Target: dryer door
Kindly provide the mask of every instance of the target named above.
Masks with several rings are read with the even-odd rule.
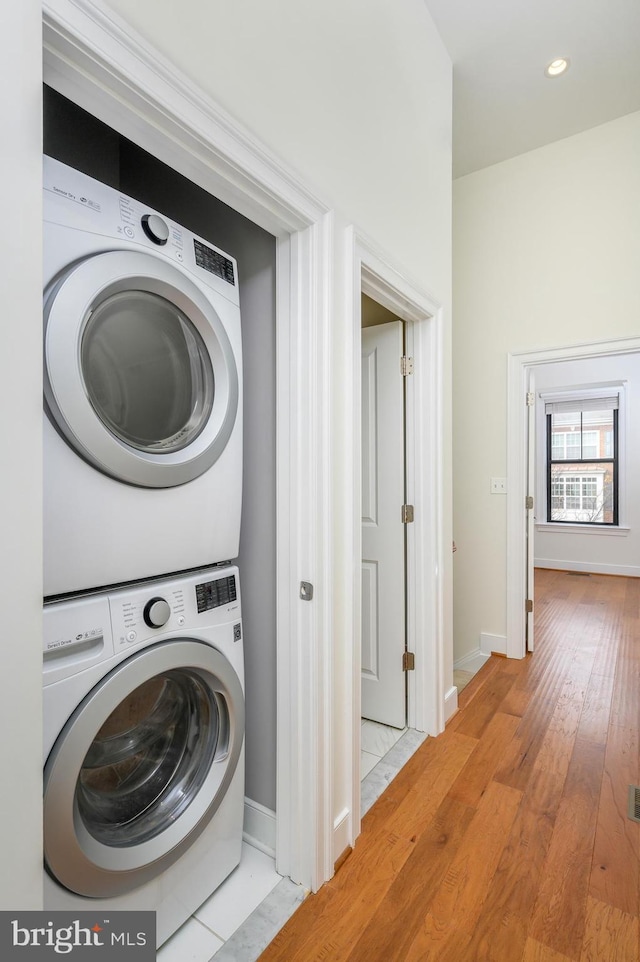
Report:
[[[188,482],[206,471],[223,452],[237,418],[239,382],[234,352],[221,317],[199,287],[175,266],[147,252],[108,251],[90,257],[73,266],[45,294],[44,382],[46,407],[56,426],[76,452],[101,471],[120,481],[144,487],[168,487]]]
[[[242,688],[235,670],[219,651],[201,642],[181,639],[155,645],[122,662],[93,689],[75,711],[58,737],[44,768],[44,845],[47,870],[62,886],[84,897],[109,897],[128,892],[163,872],[194,842],[216,812],[237,769],[244,737],[244,702]]]

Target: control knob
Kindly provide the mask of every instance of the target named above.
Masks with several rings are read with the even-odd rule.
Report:
[[[165,221],[159,216],[155,214],[147,214],[142,215],[141,224],[144,232],[151,241],[157,245],[162,246],[166,244],[169,237],[169,228]]]
[[[169,619],[171,612],[170,607],[166,600],[160,597],[153,597],[144,607],[143,615],[145,623],[150,627],[155,628],[159,628],[165,625]]]

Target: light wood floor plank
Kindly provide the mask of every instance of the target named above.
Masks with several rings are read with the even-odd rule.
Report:
[[[534,908],[564,786],[564,777],[541,770],[532,781],[531,788],[523,797],[504,848],[499,864],[493,877],[469,946],[469,958],[477,958],[487,962],[507,962],[522,957],[530,918]]]
[[[423,924],[406,953],[406,962],[421,962],[425,959],[435,959],[442,955],[448,941],[463,929],[470,937],[480,915],[483,901],[505,845],[505,841],[521,801],[521,793],[492,781],[479,803],[476,814],[467,831],[466,836],[432,902]]]
[[[526,944],[525,952],[522,958],[522,962],[572,962],[572,960],[541,943],[529,937]]]
[[[437,892],[474,816],[474,810],[447,796],[438,810],[431,826],[422,835],[402,872],[398,876],[372,921],[366,928],[348,958],[349,962],[369,962],[376,957],[389,962],[402,962],[406,957],[409,948],[424,920],[425,909]]]
[[[513,738],[520,721],[517,716],[497,712],[488,724],[483,738],[478,743],[450,790],[451,796],[470,806],[477,806],[480,799],[500,762],[502,746]]]
[[[577,740],[569,768],[549,850],[529,931],[532,937],[572,959],[579,959],[584,934],[586,906],[596,825],[597,810],[604,764],[604,748],[586,740]]]
[[[565,682],[543,738],[534,767],[564,777],[568,770],[572,755],[586,697],[587,687],[582,679],[576,679],[569,677]]]
[[[590,898],[587,907],[587,921],[583,949],[579,962],[637,962],[640,957],[640,943],[638,918],[625,914],[618,909]]]
[[[640,785],[639,754],[639,736],[637,730],[625,729],[612,725],[609,732],[599,807],[589,892],[594,898],[607,903],[630,915],[637,915],[640,904],[640,824],[629,819],[627,813],[628,785]]]
[[[640,870],[640,825],[627,818],[627,787],[640,782],[640,580],[536,570],[536,651],[519,661],[492,657],[460,695],[458,712],[439,737],[426,740],[366,816],[355,849],[332,880],[305,901],[261,957],[262,962],[639,962]]]
[[[469,704],[464,712],[459,712],[450,723],[451,729],[472,737],[479,738],[513,685],[516,675],[500,666],[487,680],[482,689]]]

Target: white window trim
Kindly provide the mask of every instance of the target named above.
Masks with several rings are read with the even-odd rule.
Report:
[[[535,524],[536,530],[552,533],[580,529],[604,535],[619,531],[628,532],[627,515],[626,452],[628,448],[626,417],[626,397],[627,381],[617,381],[581,386],[572,386],[564,390],[544,391],[536,394],[536,490],[535,497],[536,511]],[[546,419],[545,406],[547,402],[564,401],[611,397],[613,393],[618,393],[618,525],[606,525],[601,523],[585,524],[560,523],[547,521],[547,486],[546,481],[547,461],[546,438]]]
[[[630,532],[630,528],[626,526],[618,526],[598,524],[592,524],[565,522],[560,523],[550,522],[541,522],[534,525],[537,531],[548,533],[577,534],[582,534],[604,536],[621,536],[626,537]]]

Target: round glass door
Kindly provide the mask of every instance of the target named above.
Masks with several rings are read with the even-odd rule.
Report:
[[[184,273],[156,255],[135,251],[106,251],[75,264],[45,292],[44,389],[46,410],[59,432],[82,458],[99,470],[117,480],[144,487],[169,487],[189,482],[209,469],[223,453],[236,423],[239,404],[240,325],[239,308],[212,292],[215,303]],[[231,342],[227,326],[234,331],[235,347]]]
[[[166,870],[198,838],[215,814],[237,771],[244,737],[244,698],[240,681],[230,662],[216,649],[201,642],[179,639],[150,646],[116,666],[85,698],[66,723],[48,757],[44,774],[44,845],[47,870],[63,887],[86,897],[109,897],[130,891]]]
[[[218,751],[226,752],[229,727],[228,713],[224,701],[209,688],[200,677],[186,670],[174,670],[153,677],[131,692],[108,717],[96,735],[84,759],[76,785],[76,802],[79,814],[89,834],[106,845],[118,847],[137,844],[155,837],[180,816],[200,790]]]
[[[180,450],[190,444],[202,431],[210,415],[214,397],[214,380],[212,366],[204,341],[188,317],[166,298],[145,291],[127,291],[106,297],[91,314],[84,329],[81,348],[81,367],[87,394],[98,417],[116,437],[140,451],[167,453]]]

